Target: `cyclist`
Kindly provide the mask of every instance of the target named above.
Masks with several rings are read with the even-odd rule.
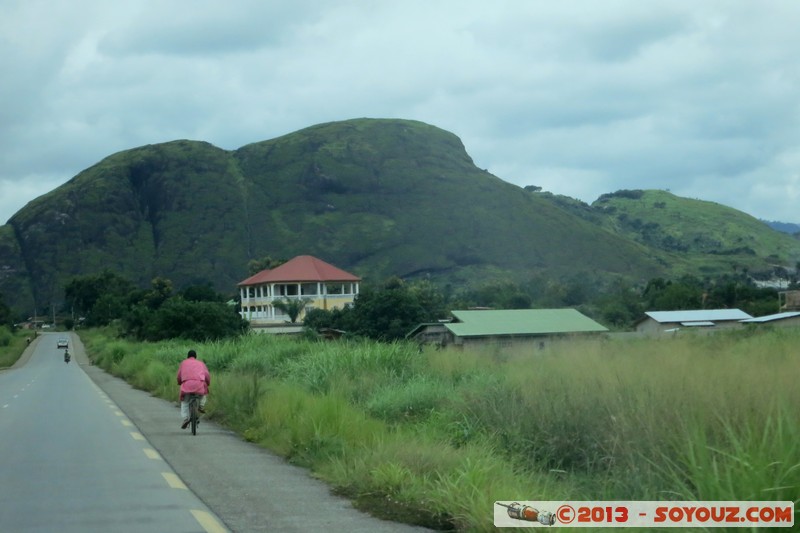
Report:
[[[195,350],[189,350],[187,358],[181,362],[177,374],[177,381],[180,386],[181,415],[183,420],[181,428],[186,429],[190,423],[189,416],[189,403],[185,400],[186,394],[197,394],[201,395],[198,409],[201,413],[205,412],[205,407],[209,386],[211,381],[209,372],[205,364],[201,361],[197,360],[197,355]]]

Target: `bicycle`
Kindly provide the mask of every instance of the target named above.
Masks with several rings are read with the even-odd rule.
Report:
[[[196,435],[197,426],[199,422],[199,403],[201,399],[201,395],[197,394],[193,394],[189,393],[191,394],[186,394],[187,399],[189,408],[189,415],[191,431],[192,435]]]

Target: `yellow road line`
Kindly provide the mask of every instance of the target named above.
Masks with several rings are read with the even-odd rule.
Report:
[[[130,433],[133,439],[136,440],[144,441],[145,439],[143,435],[138,432],[132,432]]]
[[[123,426],[129,427],[133,426],[132,422],[131,422],[128,420],[122,420],[121,422]]]
[[[154,450],[150,448],[144,448],[143,451],[148,458],[153,459],[160,459],[160,455]]]
[[[228,533],[228,530],[223,526],[209,513],[199,510],[191,510],[192,514],[200,525],[204,528],[207,533]]]
[[[174,473],[162,472],[162,476],[164,477],[168,484],[171,488],[188,490],[185,484]]]
[[[124,416],[122,412],[117,410],[117,411],[114,412],[115,415],[120,417]]]

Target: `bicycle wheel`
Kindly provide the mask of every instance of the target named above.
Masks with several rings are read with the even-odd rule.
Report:
[[[193,435],[196,435],[197,426],[198,422],[198,400],[196,396],[193,396],[190,401],[190,419],[191,431]]]

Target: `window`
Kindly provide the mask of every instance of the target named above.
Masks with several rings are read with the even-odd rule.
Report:
[[[298,296],[298,284],[281,284],[275,286],[276,292],[276,296]]]
[[[336,284],[330,283],[332,284],[326,284],[326,293],[330,295],[338,295],[343,293],[343,285],[341,284]]]
[[[318,285],[317,283],[306,283],[301,285],[301,295],[318,295],[317,291]]]

